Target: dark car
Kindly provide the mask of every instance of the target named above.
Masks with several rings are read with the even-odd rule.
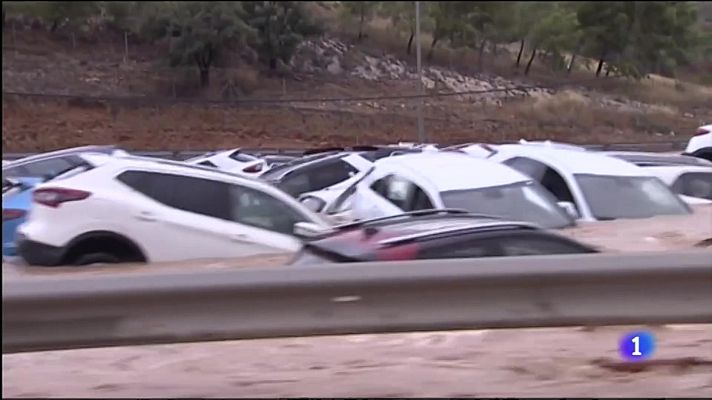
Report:
[[[394,216],[358,222],[334,227],[332,231],[306,240],[304,247],[292,261],[291,265],[307,265],[330,262],[350,262],[489,257],[564,254],[597,253],[596,249],[528,223],[504,220],[497,217],[473,214],[460,210],[422,210]]]

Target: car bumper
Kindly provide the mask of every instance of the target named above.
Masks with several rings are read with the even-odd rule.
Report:
[[[30,240],[20,233],[16,239],[17,249],[17,253],[28,265],[43,266],[54,266],[61,265],[64,254],[64,248],[51,246],[43,243]]]

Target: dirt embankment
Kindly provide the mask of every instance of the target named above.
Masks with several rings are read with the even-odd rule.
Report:
[[[214,68],[209,89],[194,89],[195,68],[169,69],[156,67],[159,50],[132,46],[130,61],[124,63],[115,43],[80,43],[75,47],[31,30],[18,33],[15,40],[3,39],[3,92],[68,94],[92,97],[160,97],[161,101],[62,99],[3,95],[3,147],[5,152],[31,152],[88,144],[118,144],[132,150],[202,150],[230,147],[297,147],[375,143],[416,140],[416,99],[373,99],[385,96],[412,95],[417,89],[414,65],[382,50],[364,48],[329,39],[305,43],[293,61],[293,72],[284,79],[259,72],[252,66]],[[474,92],[468,95],[425,98],[423,109],[428,140],[444,143],[530,139],[551,139],[580,143],[667,141],[687,136],[711,116],[712,89],[658,80],[640,84],[613,81],[582,85],[571,83],[579,78],[548,79],[543,88],[521,90],[521,86],[536,86],[538,81],[525,81],[518,77],[506,78],[492,74],[459,73],[452,69],[426,64],[422,83],[429,94],[444,92]],[[305,99],[366,98],[362,101],[325,101],[237,104],[208,104],[205,100]],[[194,104],[175,104],[176,98],[190,99]]]

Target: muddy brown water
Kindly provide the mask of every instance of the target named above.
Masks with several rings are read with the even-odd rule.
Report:
[[[712,397],[712,324],[676,326],[522,329],[337,336],[123,347],[3,355],[2,397],[387,397],[494,397],[498,396],[515,397],[628,397],[667,396]],[[695,215],[585,224],[561,232],[609,252],[685,250],[712,236],[712,207],[695,207]],[[148,274],[154,271],[183,271],[283,265],[292,255],[277,254],[236,260],[205,260],[166,264],[122,266],[122,273]],[[650,329],[657,337],[657,349],[651,363],[632,367],[621,361],[616,349],[622,334],[634,328]],[[115,268],[27,268],[3,265],[3,280],[53,276],[115,273]]]

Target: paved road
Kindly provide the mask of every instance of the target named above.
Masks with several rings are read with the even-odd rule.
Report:
[[[553,397],[660,397],[667,396],[712,397],[712,325],[653,328],[659,342],[654,362],[636,373],[618,360],[617,341],[626,328],[501,330],[342,336],[314,338],[279,339],[45,352],[3,356],[3,397],[311,397],[400,397],[417,396],[440,397],[516,397],[520,396]]]

